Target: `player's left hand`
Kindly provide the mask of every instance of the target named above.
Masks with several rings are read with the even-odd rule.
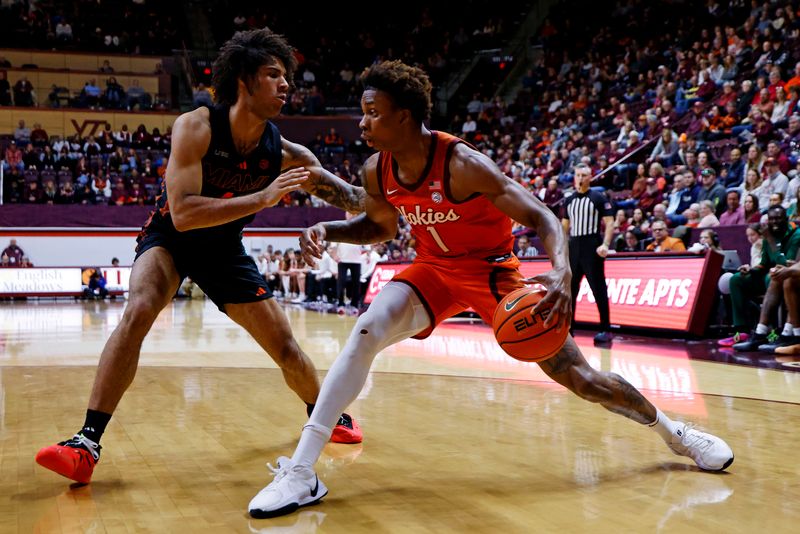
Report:
[[[539,283],[547,288],[547,295],[533,307],[531,314],[535,315],[541,307],[552,304],[552,309],[543,326],[548,327],[555,323],[557,331],[569,327],[572,315],[571,310],[571,270],[567,269],[554,269],[524,280],[527,283]]]
[[[597,247],[596,252],[599,256],[603,258],[607,257],[609,251],[609,247],[607,246],[604,243]]]

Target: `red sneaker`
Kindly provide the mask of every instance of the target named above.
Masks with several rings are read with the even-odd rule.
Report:
[[[337,424],[334,428],[331,437],[331,442],[350,444],[361,443],[363,439],[363,433],[359,425],[347,414],[343,412]]]
[[[101,447],[81,434],[76,434],[72,439],[40,449],[35,458],[37,463],[65,477],[84,484],[89,484],[95,466],[99,459]]]

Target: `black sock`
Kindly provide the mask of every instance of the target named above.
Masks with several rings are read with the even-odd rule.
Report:
[[[316,404],[308,404],[307,402],[307,415],[310,417],[314,409],[315,405]]]
[[[94,410],[88,409],[86,413],[86,417],[84,425],[80,432],[86,437],[95,443],[99,443],[102,436],[111,417],[111,414],[106,413]]]

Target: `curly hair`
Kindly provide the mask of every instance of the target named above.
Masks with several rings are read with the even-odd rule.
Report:
[[[362,83],[365,89],[373,89],[382,91],[390,95],[398,107],[409,110],[415,121],[421,123],[430,118],[432,107],[431,94],[432,86],[427,74],[420,68],[408,65],[398,60],[379,62],[367,68],[361,76]]]
[[[238,98],[238,80],[241,79],[249,89],[260,67],[272,64],[277,60],[282,62],[286,70],[286,80],[292,85],[297,63],[293,49],[282,35],[276,34],[266,27],[261,29],[237,32],[221,47],[220,52],[213,64],[213,75],[212,82],[217,102],[229,104],[234,104]]]

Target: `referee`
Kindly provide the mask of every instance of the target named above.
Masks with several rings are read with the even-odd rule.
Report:
[[[604,270],[604,265],[614,231],[612,206],[605,194],[590,189],[591,169],[588,165],[581,163],[574,167],[574,183],[576,192],[566,200],[563,209],[562,224],[569,237],[570,264],[572,272],[572,298],[573,324],[577,298],[581,281],[585,275],[594,296],[600,316],[600,330],[594,337],[595,344],[606,344],[611,342],[609,302]],[[600,227],[601,218],[605,224],[605,235],[601,236]]]

